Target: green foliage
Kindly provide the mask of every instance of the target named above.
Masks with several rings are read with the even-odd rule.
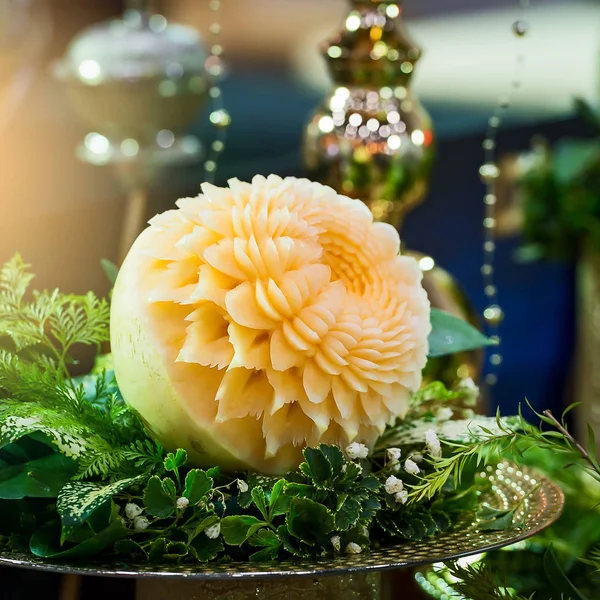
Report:
[[[0,499],[14,500],[27,497],[32,498],[56,498],[59,492],[75,474],[77,467],[75,461],[58,453],[53,453],[37,459],[8,466],[0,469]]]
[[[544,566],[545,572],[555,592],[560,594],[564,597],[570,598],[572,600],[588,600],[588,598],[581,593],[569,579],[563,570],[552,547],[549,547],[544,556]]]
[[[119,540],[127,535],[128,531],[119,520],[115,520],[107,527],[98,533],[92,533],[84,540],[66,549],[62,549],[57,543],[61,528],[59,522],[52,522],[48,523],[35,532],[31,538],[29,549],[37,557],[63,560],[67,559],[89,557],[100,553],[110,548]]]
[[[527,597],[516,594],[499,581],[496,573],[492,572],[485,564],[480,563],[461,565],[456,564],[451,567],[451,574],[459,580],[451,586],[457,591],[461,593],[463,598],[468,598],[471,600],[532,600],[534,595]]]
[[[326,445],[304,449],[304,460],[297,470],[282,477],[220,473],[218,466],[205,471],[188,464],[185,450],[166,453],[148,434],[137,416],[125,406],[115,381],[109,358],[104,357],[91,375],[71,379],[69,351],[78,343],[97,345],[108,339],[108,304],[92,295],[75,296],[52,292],[27,292],[32,276],[18,256],[0,270],[0,534],[13,549],[28,546],[32,554],[57,560],[110,553],[136,560],[186,562],[228,559],[262,561],[294,556],[311,557],[369,548],[371,544],[425,539],[451,527],[456,520],[477,509],[476,467],[499,455],[520,457],[528,445],[551,450],[566,459],[578,456],[578,446],[561,431],[541,431],[521,419],[447,424],[435,422],[434,412],[441,404],[461,399],[463,392],[434,383],[415,395],[410,418],[390,428],[369,458],[350,461],[338,447]],[[478,332],[443,314],[434,313],[433,353],[458,351],[488,343]],[[407,457],[413,452],[425,455],[418,474],[410,473],[397,461],[387,460],[390,445]],[[428,456],[424,433],[433,427],[445,445],[442,459]],[[512,515],[488,511],[486,522],[496,528],[512,526]],[[599,465],[587,454],[588,470],[593,477]],[[556,425],[550,415],[539,415],[549,425]],[[408,504],[404,494],[407,489],[412,491]]]
[[[116,494],[142,480],[144,476],[125,479],[106,485],[94,482],[72,481],[63,486],[58,495],[56,507],[62,523],[61,538],[61,543],[70,538],[72,534],[86,522],[92,514],[99,510],[105,504],[110,504],[111,500]]]
[[[113,262],[107,259],[101,259],[101,265],[103,270],[111,286],[114,286],[118,275],[119,269],[117,265]]]
[[[581,456],[573,439],[568,439],[562,431],[539,429],[525,421],[521,414],[509,419],[502,419],[498,413],[494,428],[477,424],[479,434],[470,442],[451,442],[447,440],[445,444],[450,451],[434,462],[435,469],[424,476],[412,488],[410,499],[417,502],[433,496],[443,490],[445,485],[452,480],[459,483],[467,466],[475,464],[477,466],[488,461],[501,459],[521,462],[523,454],[533,447],[552,450],[556,455],[576,460]],[[565,425],[553,418],[549,412],[539,415],[543,423],[553,426],[559,425],[566,432]],[[594,473],[595,459],[589,456],[586,458],[592,463],[591,472]]]
[[[492,340],[488,338],[467,322],[448,313],[432,307],[431,312],[431,322],[432,330],[429,336],[429,357],[434,358],[496,344]]]
[[[107,302],[90,294],[80,296],[63,294],[58,291],[27,293],[32,277],[21,257],[17,255],[0,269],[0,461],[3,448],[33,435],[42,436],[47,444],[77,464],[77,476],[82,479],[93,477],[115,479],[136,474],[141,467],[153,468],[162,457],[162,449],[149,438],[139,420],[125,405],[118,392],[112,371],[77,379],[71,379],[68,369],[71,362],[69,352],[78,344],[97,345],[109,339],[109,307]]]
[[[577,100],[575,106],[580,116],[590,127],[592,139],[563,139],[552,150],[546,145],[538,144],[529,158],[529,168],[520,182],[521,194],[523,198],[525,246],[519,251],[519,258],[525,261],[536,260],[540,258],[574,258],[583,243],[596,251],[600,249],[600,114],[582,100]]]

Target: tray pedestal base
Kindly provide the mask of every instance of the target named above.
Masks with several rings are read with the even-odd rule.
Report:
[[[223,580],[194,580],[138,579],[136,589],[136,600],[248,600],[252,599],[277,600],[383,600],[389,597],[385,591],[387,587],[387,574],[379,572],[368,572],[314,577],[281,577],[269,579],[239,579],[231,578]]]

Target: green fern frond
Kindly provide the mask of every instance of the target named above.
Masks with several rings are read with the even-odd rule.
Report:
[[[123,450],[123,455],[126,461],[130,461],[138,468],[151,468],[162,464],[164,459],[165,454],[161,444],[148,438],[144,440],[137,440]]]
[[[465,598],[469,600],[532,600],[533,595],[527,598],[509,589],[505,586],[501,584],[496,574],[491,571],[484,563],[465,565],[460,565],[456,563],[449,567],[451,574],[459,580],[451,586],[461,594],[454,597],[459,598]]]
[[[452,450],[451,455],[432,460],[433,470],[425,474],[418,483],[411,487],[409,498],[411,502],[417,502],[432,497],[439,492],[452,477],[459,483],[463,472],[468,464],[474,459],[478,465],[500,459],[519,462],[523,454],[530,448],[545,449],[579,464],[593,476],[600,478],[600,473],[595,471],[586,461],[589,455],[562,430],[543,430],[528,423],[519,411],[519,415],[506,421],[497,414],[495,431],[478,426],[482,433],[480,440],[472,443],[456,443],[445,440],[444,444]],[[540,416],[544,424],[557,428],[562,427],[559,421],[546,413]]]
[[[160,464],[163,455],[150,440],[137,416],[130,411],[119,395],[113,378],[104,373],[76,380],[71,378],[68,369],[70,361],[69,353],[76,344],[97,345],[109,339],[109,304],[91,293],[82,296],[63,294],[57,290],[27,293],[33,276],[20,256],[16,255],[0,268],[0,447],[32,433],[39,433],[58,451],[78,461],[78,478],[113,478],[135,467],[136,463],[151,465]]]
[[[64,376],[69,377],[66,365],[71,348],[76,344],[96,345],[109,339],[109,306],[106,300],[97,298],[92,292],[82,296],[63,294],[58,291],[34,291],[31,295],[31,300],[27,301],[25,297],[33,276],[19,255],[15,255],[11,260],[4,264],[0,271],[0,345],[6,346],[6,338],[10,339],[13,346],[7,348],[18,353],[29,350],[52,357]],[[38,359],[37,353],[24,357]]]
[[[0,310],[7,310],[9,307],[16,310],[20,308],[23,298],[34,275],[28,272],[29,265],[24,262],[19,254],[15,254],[12,259],[5,263],[0,270]]]
[[[600,544],[590,550],[585,558],[580,558],[581,562],[585,563],[593,568],[594,573],[600,573]]]

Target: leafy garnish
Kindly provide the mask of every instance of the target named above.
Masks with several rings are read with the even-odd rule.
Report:
[[[432,330],[429,336],[429,357],[438,357],[492,345],[497,343],[488,338],[467,322],[461,319],[441,310],[433,308],[431,311],[431,322]]]

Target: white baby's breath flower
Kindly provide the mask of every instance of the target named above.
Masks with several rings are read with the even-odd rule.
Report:
[[[185,497],[179,497],[176,502],[176,505],[178,509],[182,510],[188,507],[189,503],[189,499]]]
[[[408,499],[408,494],[407,490],[401,490],[394,495],[394,499],[397,503],[406,504],[406,503]]]
[[[238,479],[237,482],[237,486],[239,491],[243,493],[248,491],[249,488],[247,483],[245,481]]]
[[[354,542],[351,542],[347,544],[346,549],[346,553],[349,554],[360,554],[362,551],[362,547]]]
[[[387,461],[390,466],[394,465],[398,463],[401,456],[401,448],[388,448],[386,451]]]
[[[360,443],[354,442],[349,445],[345,449],[347,456],[351,459],[363,459],[367,457],[369,452],[367,446]]]
[[[340,536],[336,535],[335,535],[331,537],[331,543],[335,551],[339,551],[341,547],[341,540]]]
[[[145,517],[141,516],[137,516],[134,520],[134,527],[136,531],[142,531],[148,528],[149,524],[149,520]]]
[[[440,407],[436,413],[436,420],[439,421],[447,421],[451,419],[453,415],[453,410],[449,407]]]
[[[128,519],[132,520],[139,516],[144,510],[136,504],[132,503],[128,503],[125,507],[125,514]]]
[[[205,529],[204,534],[210,539],[216,539],[220,534],[220,523],[217,523]]]
[[[474,406],[476,403],[480,393],[479,387],[475,383],[472,378],[468,377],[460,381],[457,387],[457,391],[461,392],[464,396],[464,401],[465,405],[470,406]]]
[[[385,484],[384,483],[385,490],[388,494],[392,495],[397,493],[403,490],[403,484],[402,480],[401,480],[396,477],[392,475],[387,478]]]
[[[411,474],[416,475],[420,473],[420,469],[418,465],[414,461],[409,458],[405,460],[404,467],[404,468],[407,473]]]
[[[434,457],[438,458],[442,456],[442,451],[439,439],[437,435],[433,429],[430,429],[425,432],[425,439],[427,448],[429,453]]]

